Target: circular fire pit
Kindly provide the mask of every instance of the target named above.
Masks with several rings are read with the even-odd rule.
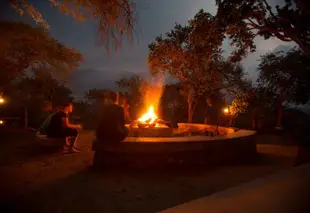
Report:
[[[175,168],[181,166],[187,166],[191,167],[196,166],[215,166],[234,163],[238,163],[242,161],[248,161],[252,159],[256,156],[256,145],[253,139],[256,131],[244,130],[237,130],[233,128],[225,127],[220,127],[201,124],[197,124],[179,123],[177,129],[167,127],[139,128],[131,128],[129,131],[129,136],[120,144],[107,145],[104,150],[103,156],[104,160],[103,164],[114,168],[118,166],[124,167],[147,168],[153,167],[166,168],[164,167]]]

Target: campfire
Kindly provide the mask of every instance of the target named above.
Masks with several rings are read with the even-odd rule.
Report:
[[[146,113],[145,113],[139,118],[133,122],[132,122],[130,126],[134,128],[167,128],[171,127],[171,123],[158,118],[157,114],[155,112],[154,106],[150,106],[147,111]]]

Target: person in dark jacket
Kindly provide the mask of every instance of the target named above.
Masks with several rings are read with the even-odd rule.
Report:
[[[103,107],[100,109],[102,113],[99,113],[99,119],[96,130],[96,137],[93,143],[94,158],[93,165],[94,167],[100,164],[104,155],[102,151],[105,144],[115,144],[119,143],[125,139],[128,134],[128,130],[125,126],[125,117],[123,108],[117,104],[117,93],[113,92],[107,92],[105,95]]]

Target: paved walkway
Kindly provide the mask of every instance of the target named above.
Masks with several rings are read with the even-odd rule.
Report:
[[[310,213],[310,164],[307,164],[284,171],[266,178],[257,180],[252,182],[205,197],[171,208],[159,213]]]

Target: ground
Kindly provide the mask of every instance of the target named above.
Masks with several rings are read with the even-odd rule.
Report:
[[[224,189],[238,185],[292,166],[292,161],[282,161],[264,162],[248,165],[229,166],[201,171],[165,172],[157,172],[117,171],[100,174],[94,174],[89,169],[92,160],[91,145],[92,132],[83,132],[79,140],[79,145],[84,148],[84,152],[73,154],[61,154],[37,155],[32,145],[34,141],[34,135],[23,131],[0,134],[1,147],[0,158],[1,187],[0,192],[1,207],[0,212],[37,212],[52,213],[107,212],[137,212],[141,213],[156,212],[201,197],[211,194]]]

